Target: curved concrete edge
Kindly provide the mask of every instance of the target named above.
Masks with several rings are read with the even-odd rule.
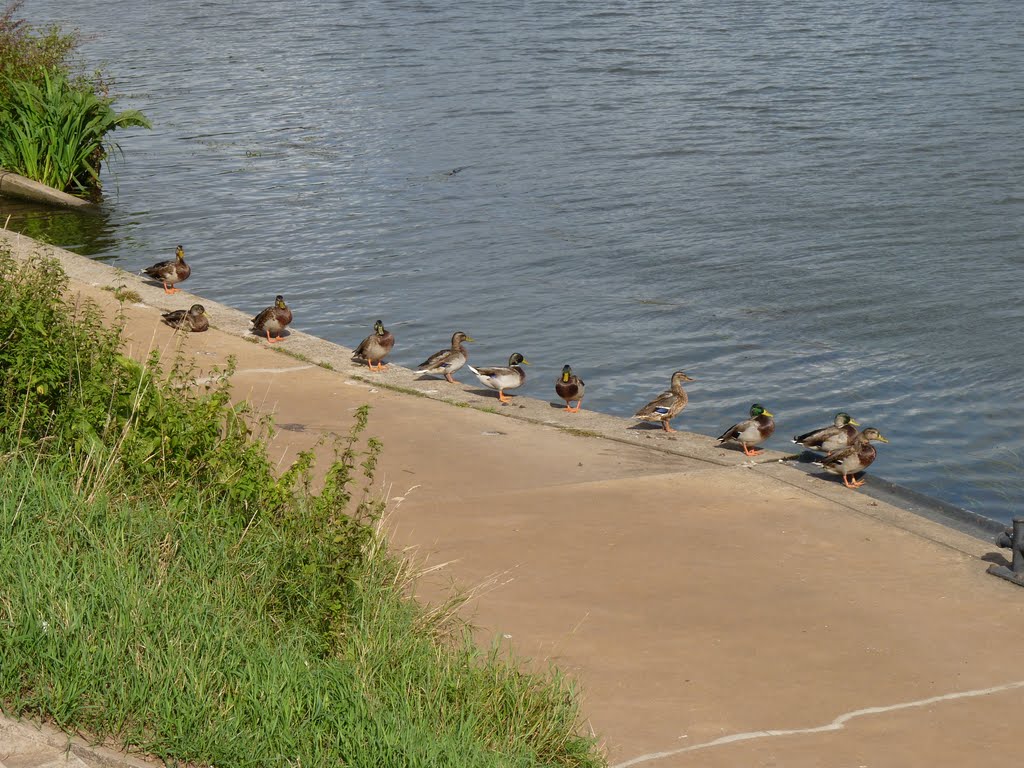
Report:
[[[390,363],[382,373],[371,373],[365,366],[351,361],[351,349],[297,330],[289,332],[285,342],[273,345],[276,352],[335,371],[366,384],[497,414],[574,434],[643,447],[722,468],[756,470],[855,511],[978,558],[994,551],[993,537],[1006,525],[897,485],[871,474],[865,487],[856,492],[846,488],[833,476],[813,471],[809,463],[801,463],[799,454],[768,450],[755,458],[746,457],[739,449],[721,447],[713,437],[691,432],[666,433],[657,426],[592,411],[566,415],[563,403],[515,395],[509,405],[501,406],[493,391],[462,383],[450,384],[439,378],[421,376],[419,372]],[[16,257],[26,258],[34,254],[56,257],[71,280],[99,287],[124,286],[140,293],[143,305],[163,311],[185,308],[196,302],[203,303],[213,327],[256,344],[266,344],[250,330],[250,318],[263,307],[254,307],[250,314],[183,290],[172,296],[150,281],[138,275],[8,231],[0,230],[0,243],[9,242]],[[301,323],[301,309],[295,313]]]
[[[96,206],[90,202],[9,171],[0,168],[0,195],[27,201],[67,208],[73,208],[88,211],[96,210]]]
[[[873,498],[888,503],[983,540],[990,542],[1007,528],[1007,524],[927,495],[900,485],[876,474],[872,473],[870,482],[860,490]],[[806,450],[800,457],[796,466],[803,471],[810,473],[816,470],[810,464],[821,457]],[[839,477],[829,475],[835,482],[839,482]]]

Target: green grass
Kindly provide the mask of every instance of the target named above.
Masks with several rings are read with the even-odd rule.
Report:
[[[0,706],[8,713],[53,721],[69,731],[81,730],[175,761],[207,765],[496,766],[603,766],[594,739],[581,734],[581,717],[574,687],[557,672],[529,673],[505,653],[479,649],[454,611],[460,598],[429,610],[408,597],[416,576],[406,562],[389,553],[380,527],[385,505],[375,492],[374,471],[383,446],[367,436],[368,406],[358,412],[350,434],[338,439],[326,478],[313,477],[314,453],[304,453],[281,475],[272,471],[261,436],[273,428],[228,399],[229,371],[207,387],[196,386],[182,363],[163,370],[154,359],[144,366],[120,356],[120,328],[90,306],[67,306],[60,297],[66,280],[55,263],[38,259],[22,267],[0,249],[0,485]]]
[[[600,438],[605,437],[601,434],[592,430],[573,427],[559,427],[560,430],[566,433],[579,437]]]
[[[112,293],[119,302],[138,303],[142,301],[141,294],[132,289],[128,289],[125,285],[120,284],[116,286],[105,286],[101,289]]]
[[[303,353],[279,346],[273,348],[277,351],[298,360],[309,363],[328,370],[336,370],[330,362],[321,360],[316,360]]]
[[[356,380],[379,388],[417,397],[431,399],[429,394],[413,388],[389,383],[379,380],[366,377],[357,373],[354,373],[349,376]]]
[[[266,522],[233,526],[209,521],[210,510],[201,497],[180,499],[172,506],[100,495],[84,504],[61,468],[34,467],[27,456],[0,466],[0,480],[9,491],[0,502],[0,527],[5,533],[0,616],[0,689],[8,711],[52,719],[62,727],[107,735],[163,758],[239,766],[282,764],[417,765],[597,765],[589,740],[574,736],[578,717],[571,689],[560,679],[526,675],[493,655],[480,653],[461,635],[445,641],[444,621],[434,621],[403,595],[410,573],[384,551],[375,533],[359,566],[349,573],[342,621],[326,634],[312,605],[317,579],[306,580],[286,531]]]

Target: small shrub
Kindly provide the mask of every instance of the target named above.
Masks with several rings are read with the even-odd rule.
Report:
[[[79,46],[79,36],[76,32],[66,33],[55,26],[39,31],[32,28],[27,21],[17,16],[25,0],[15,0],[6,4],[0,16],[0,74],[3,78],[0,82],[0,101],[7,96],[6,84],[12,80],[39,84],[48,72],[71,72],[71,55]]]

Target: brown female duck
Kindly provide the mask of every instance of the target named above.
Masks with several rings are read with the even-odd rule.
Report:
[[[209,324],[203,305],[194,303],[188,310],[176,310],[162,314],[162,322],[176,329],[188,332],[204,332],[208,330]]]
[[[452,336],[450,349],[439,350],[418,366],[417,370],[426,374],[441,374],[448,382],[455,383],[452,374],[463,367],[468,360],[468,353],[462,343],[467,342],[474,342],[473,338],[458,330]]]
[[[664,430],[668,432],[676,431],[669,424],[670,420],[679,414],[686,406],[688,402],[688,396],[682,386],[684,382],[695,381],[682,371],[677,371],[672,374],[670,388],[659,395],[636,412],[633,418],[654,422],[660,422]]]
[[[870,441],[889,442],[876,428],[868,427],[861,432],[850,445],[830,453],[820,461],[815,463],[831,473],[842,475],[844,485],[850,488],[858,488],[864,484],[865,480],[851,480],[849,476],[857,474],[872,464],[877,455],[877,451]]]

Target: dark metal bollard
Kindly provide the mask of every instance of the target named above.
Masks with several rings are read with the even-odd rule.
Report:
[[[988,573],[995,575],[1024,587],[1024,517],[1014,517],[1013,522],[1012,533],[1008,530],[996,538],[996,544],[1001,547],[1012,549],[1012,563],[1010,568],[1000,565],[991,565],[988,569]]]

